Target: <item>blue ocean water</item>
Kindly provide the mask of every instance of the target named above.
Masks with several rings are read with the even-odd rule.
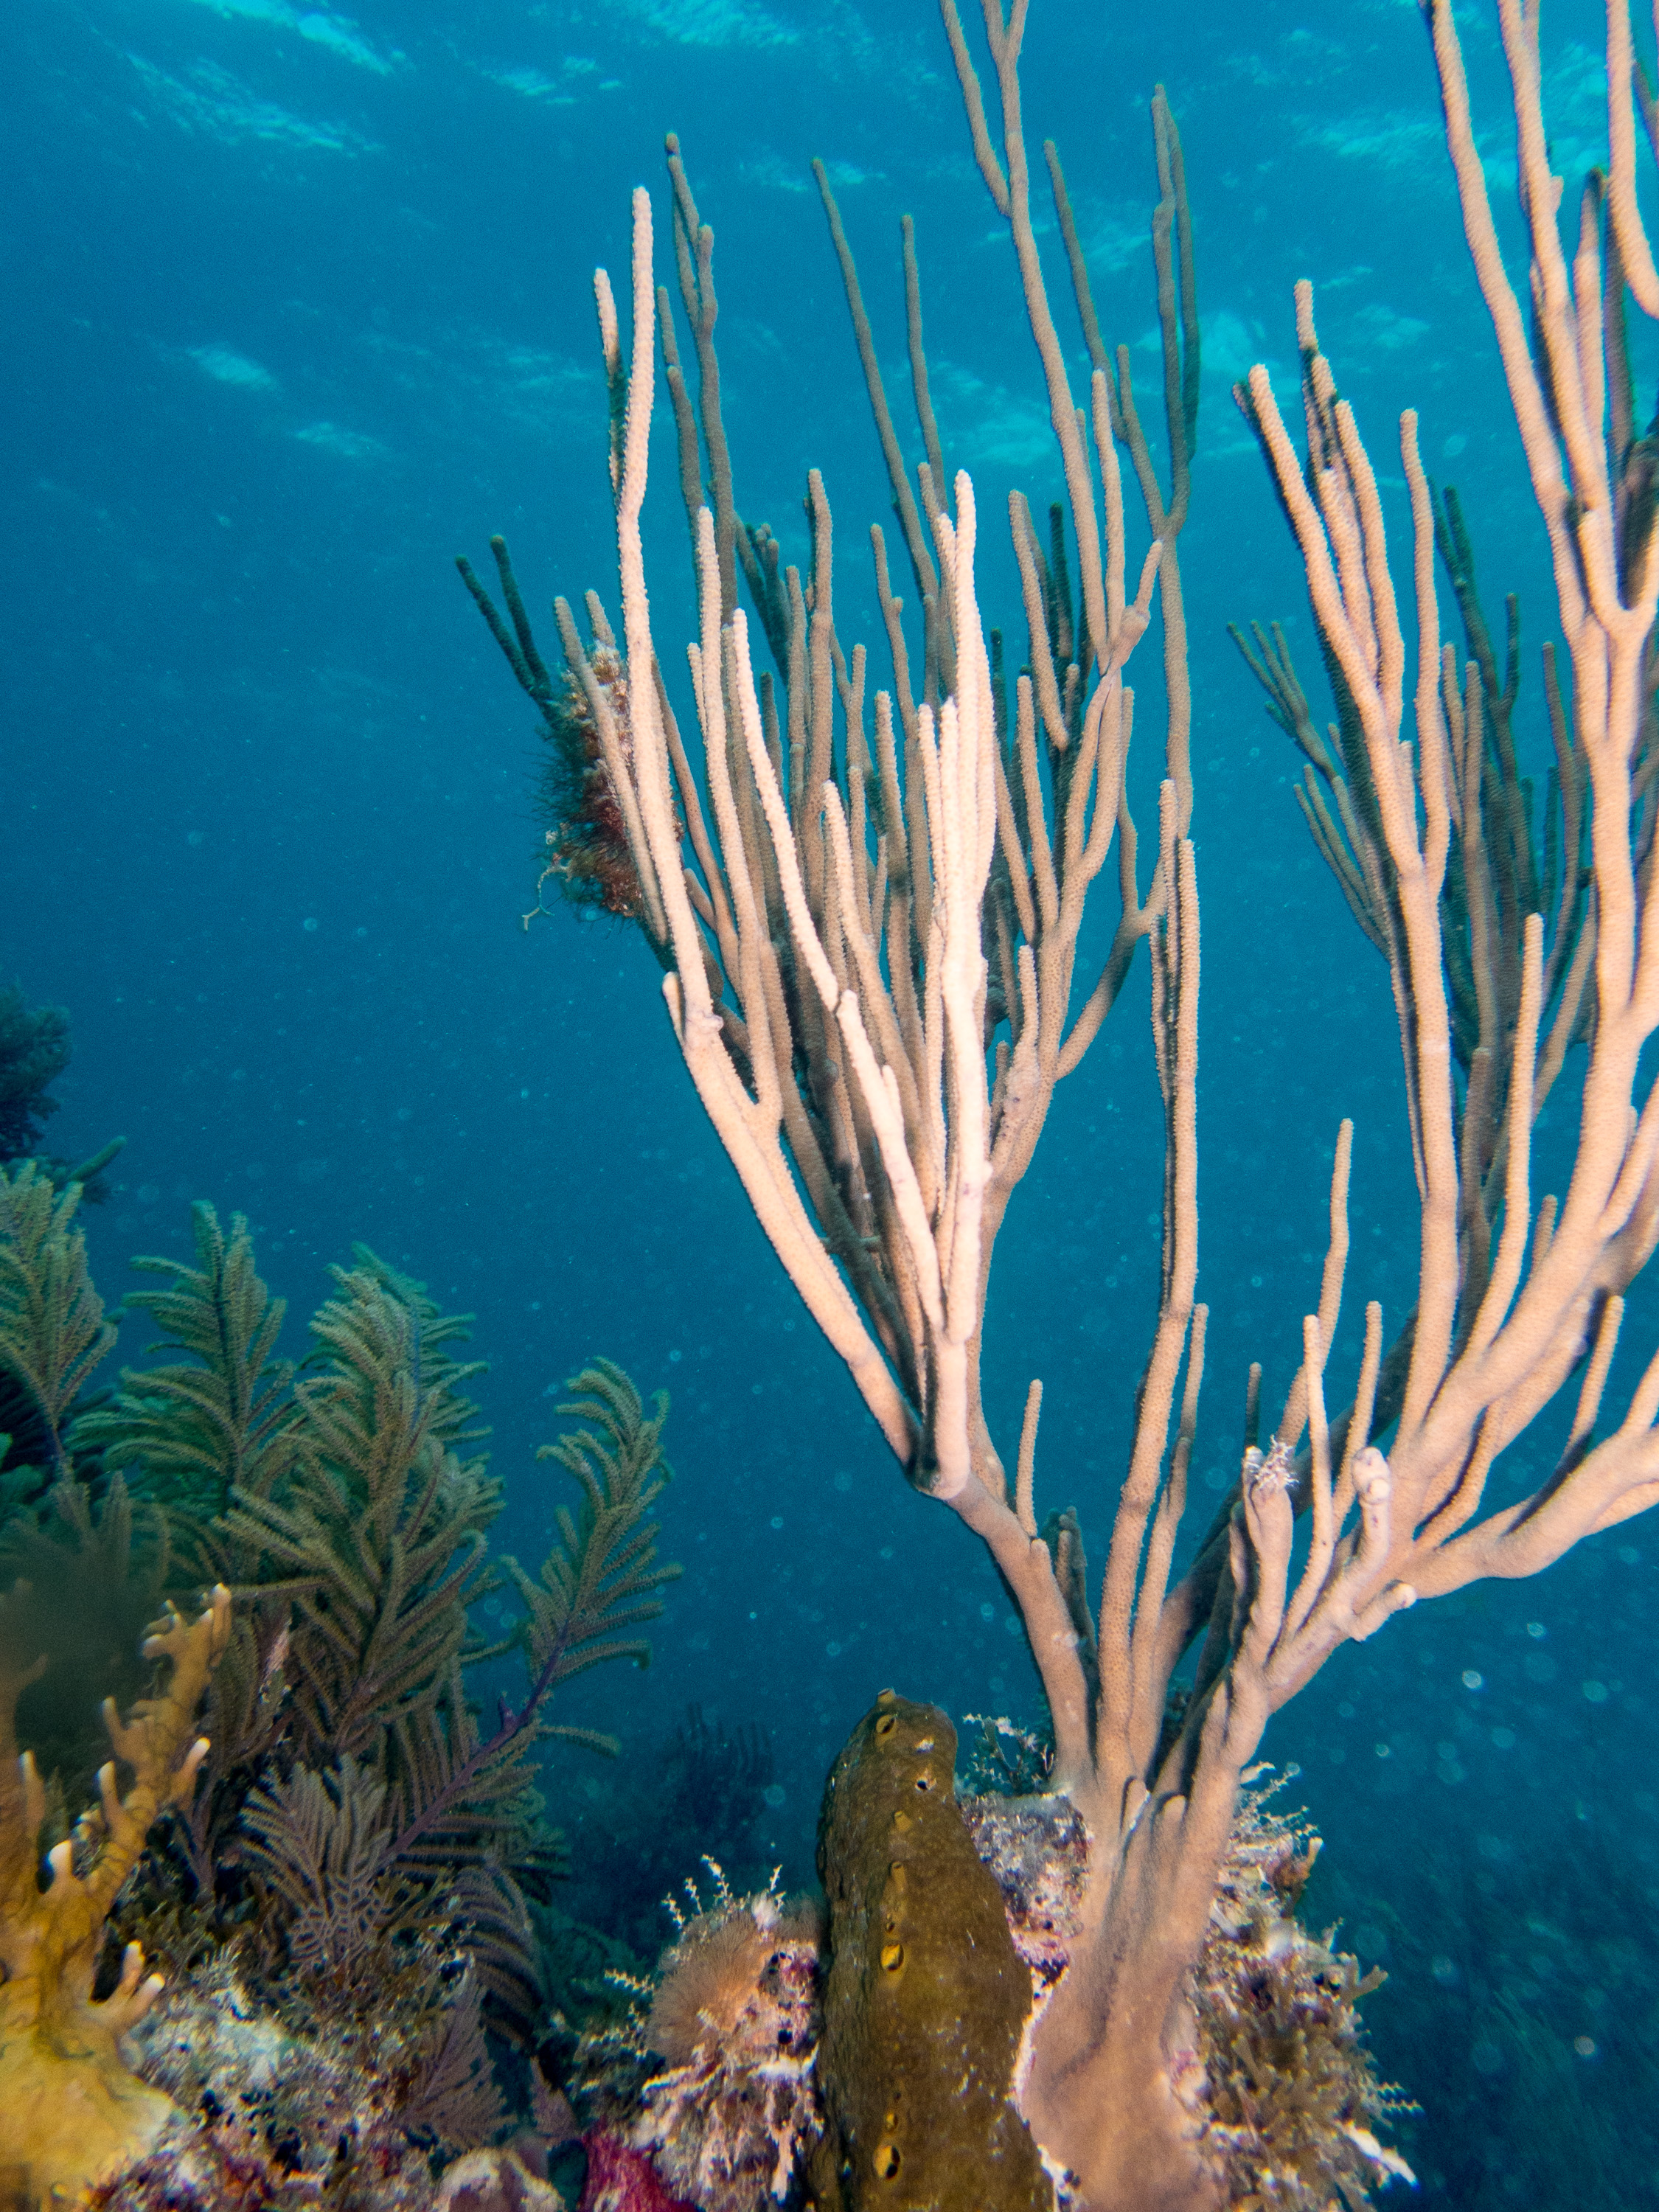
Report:
[[[805,471],[823,468],[838,520],[842,635],[878,637],[862,534],[889,498],[809,161],[821,155],[853,240],[896,398],[905,387],[896,218],[916,222],[934,393],[948,453],[973,471],[988,518],[1018,484],[1036,505],[1059,495],[1030,337],[928,0],[415,0],[350,16],[268,0],[116,0],[5,11],[3,875],[0,975],[70,1011],[58,1151],[125,1133],[111,1201],[88,1216],[95,1272],[112,1299],[137,1252],[184,1255],[192,1199],[251,1217],[271,1285],[289,1299],[293,1334],[356,1238],[476,1315],[507,1543],[532,1558],[545,1542],[553,1492],[535,1450],[569,1372],[600,1351],[673,1395],[665,1547],[685,1571],[644,1674],[594,1678],[565,1717],[604,1721],[646,1778],[687,1706],[770,1736],[769,1856],[806,1880],[823,1775],[852,1723],[889,1682],[955,1711],[1031,1715],[1037,1693],[1006,1600],[973,1542],[910,1492],[751,1221],[664,1017],[655,964],[635,933],[560,909],[528,928],[540,834],[532,816],[535,722],[455,578],[503,531],[550,650],[545,608],[592,585],[615,611],[605,419],[590,279],[629,257],[628,192],[650,185],[658,209],[659,277],[668,279],[662,136],[678,131],[705,218],[714,226],[726,416],[740,506],[804,549]],[[1156,386],[1147,95],[1166,83],[1186,145],[1199,258],[1205,368],[1194,516],[1182,550],[1194,670],[1196,830],[1204,924],[1200,1292],[1212,1307],[1198,1495],[1236,1465],[1244,1374],[1251,1359],[1282,1394],[1316,1294],[1334,1133],[1355,1121],[1354,1243],[1338,1365],[1351,1371],[1368,1297],[1397,1320],[1413,1297],[1415,1228],[1393,1010],[1379,963],[1310,848],[1291,794],[1292,753],[1224,634],[1227,620],[1281,617],[1314,674],[1311,626],[1285,526],[1228,387],[1258,359],[1294,396],[1291,283],[1310,276],[1323,339],[1401,510],[1390,425],[1419,409],[1431,468],[1463,491],[1490,599],[1520,592],[1529,647],[1552,629],[1547,568],[1438,131],[1432,72],[1417,10],[1398,0],[1109,9],[1038,0],[1026,40],[1029,129],[1059,141],[1109,334]],[[1367,2008],[1384,2069],[1425,2111],[1404,2134],[1428,2204],[1620,2207],[1659,2198],[1659,1768],[1650,1698],[1658,1538],[1639,1520],[1584,1547],[1546,1577],[1480,1587],[1339,1655],[1273,1725],[1267,1753],[1294,1764],[1327,1862],[1309,1905],[1392,1978]],[[1039,1494],[1078,1504],[1097,1557],[1133,1414],[1158,1271],[1158,1091],[1147,1048],[1145,963],[1095,1052],[1063,1090],[998,1251],[987,1351],[988,1408],[1006,1453],[1028,1381],[1046,1383]],[[1603,126],[1597,13],[1573,4],[1547,25],[1547,100],[1558,168],[1596,159]],[[692,634],[678,489],[660,422],[649,526],[659,639]],[[1483,5],[1462,26],[1497,197],[1513,179],[1494,22]],[[597,1864],[615,1777],[568,1755],[550,1771],[552,1811]],[[1018,634],[1015,580],[988,525],[981,599]],[[1659,1332],[1659,1297],[1638,1287],[1625,1340],[1639,1364]],[[1133,781],[1144,822],[1158,767],[1149,743]],[[1542,763],[1534,661],[1525,741]],[[1565,1089],[1540,1142],[1571,1133]]]

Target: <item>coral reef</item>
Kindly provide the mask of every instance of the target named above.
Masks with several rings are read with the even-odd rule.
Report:
[[[529,2168],[519,2154],[512,2151],[490,2150],[471,2153],[445,2172],[434,2212],[563,2212],[563,2201],[557,2191]]]
[[[975,1796],[960,1801],[961,1815],[981,1859],[998,1884],[1016,1951],[1032,1974],[1034,2000],[1039,2003],[1070,1960],[1072,1941],[1079,1930],[1087,1869],[1088,1831],[1081,1815],[1064,1796],[1039,1797]]]
[[[314,2203],[323,2182],[332,2179],[346,2198],[388,2212],[430,2204],[428,2160],[409,2142],[384,2078],[354,2066],[331,2040],[299,2036],[252,1997],[228,1954],[222,1952],[170,1989],[130,2040],[134,2063],[173,2100],[173,2115],[148,2153],[112,2180],[101,2200],[112,2212],[178,2207],[185,2212],[211,2212],[222,2203],[282,2209]]]
[[[433,2192],[428,2152],[434,2144],[472,2144],[500,2127],[501,2113],[477,2036],[477,1990],[464,1993],[447,2014],[462,2030],[427,2050],[406,2009],[382,1992],[381,2033],[353,2045],[331,2025],[320,2033],[303,2034],[252,1996],[234,1959],[224,1950],[169,1990],[129,2039],[130,2056],[145,2080],[167,2092],[177,2109],[146,2155],[122,2172],[102,2197],[112,2212],[217,2212],[222,2204],[255,2204],[278,2212],[326,2200],[365,2212],[431,2212]],[[526,2212],[550,2201],[530,2193],[520,2197]],[[470,2073],[452,2057],[455,2044],[465,2045]]]
[[[166,1283],[131,1302],[160,1325],[161,1356],[88,1405],[87,1382],[112,1341],[73,1219],[77,1200],[29,1161],[0,1174],[0,1363],[32,1418],[36,1463],[8,1469],[1,1490],[0,1691],[0,2176],[27,2203],[94,2185],[122,2212],[318,2203],[376,2212],[433,2212],[434,2158],[456,2158],[453,2212],[546,2212],[560,2200],[536,2165],[501,2147],[514,2106],[540,2109],[531,2054],[547,2036],[550,2003],[542,1909],[562,1852],[534,1785],[538,1748],[554,1738],[608,1752],[614,1740],[550,1717],[558,1686],[597,1663],[650,1657],[641,1633],[676,1568],[657,1559],[665,1397],[648,1412],[623,1371],[601,1361],[573,1378],[574,1427],[545,1450],[579,1486],[538,1574],[486,1553],[500,1488],[486,1472],[459,1319],[361,1247],[312,1326],[316,1351],[301,1370],[276,1352],[284,1311],[259,1279],[246,1224],[197,1208],[195,1264],[141,1262]],[[137,1623],[207,1580],[220,1595],[192,1628],[175,1606],[144,1648],[173,1675],[125,1724]],[[116,1755],[138,1771],[124,1798],[105,1765],[100,1811],[68,1827],[90,1762],[87,1723],[101,1696]],[[526,1688],[488,1729],[468,1690],[473,1668],[518,1656]],[[486,1634],[472,1609],[509,1589],[523,1602]]]
[[[558,602],[565,654],[594,714],[684,1065],[767,1238],[910,1482],[987,1544],[1042,1680],[1056,1739],[1053,1782],[1079,1808],[1091,1859],[1089,1910],[1037,2026],[1020,2104],[1091,2212],[1196,2212],[1215,2200],[1219,2163],[1249,2195],[1346,2196],[1399,2172],[1369,2125],[1352,2056],[1357,1977],[1241,1908],[1234,1815],[1272,1715],[1395,1613],[1488,1578],[1530,1577],[1588,1539],[1658,1504],[1653,1375],[1619,1352],[1626,1294],[1658,1247],[1652,861],[1655,438],[1639,434],[1627,320],[1659,320],[1659,283],[1638,203],[1635,109],[1659,142],[1626,9],[1607,12],[1609,169],[1585,176],[1570,270],[1560,222],[1567,181],[1553,169],[1535,13],[1502,9],[1516,129],[1528,279],[1495,221],[1452,0],[1425,0],[1464,228],[1553,554],[1565,658],[1545,647],[1555,779],[1537,840],[1510,714],[1517,699],[1519,623],[1501,660],[1480,612],[1473,557],[1454,500],[1436,500],[1413,410],[1400,418],[1411,562],[1391,565],[1380,480],[1340,378],[1319,347],[1310,284],[1295,301],[1304,451],[1287,428],[1264,361],[1233,395],[1257,437],[1303,563],[1339,724],[1328,744],[1315,727],[1279,634],[1255,657],[1276,715],[1309,756],[1299,796],[1322,855],[1390,973],[1419,1198],[1415,1288],[1341,1315],[1349,1256],[1352,1123],[1337,1132],[1316,1311],[1310,1282],[1282,1316],[1295,1364],[1273,1424],[1252,1364],[1243,1466],[1195,1544],[1183,1543],[1211,1308],[1200,1294],[1198,880],[1192,706],[1177,539],[1190,511],[1200,323],[1180,138],[1161,87],[1152,101],[1168,483],[1132,390],[1133,349],[1106,343],[1082,233],[1051,141],[1052,217],[1035,206],[1020,77],[1027,9],[986,3],[994,99],[954,0],[941,0],[978,173],[1007,229],[1042,368],[1066,490],[1045,552],[1027,500],[1008,500],[1030,649],[981,618],[974,567],[984,519],[967,470],[947,473],[927,372],[915,258],[904,232],[917,495],[823,164],[816,166],[922,620],[907,634],[881,528],[871,533],[892,686],[840,631],[822,474],[808,476],[811,569],[743,521],[721,416],[713,253],[676,142],[668,141],[672,237],[696,393],[680,368],[669,288],[656,289],[651,195],[633,196],[632,360],[624,367],[617,297],[596,274],[628,665],[633,775],[601,701],[616,641],[595,594],[590,653]],[[993,1247],[1061,1080],[1079,1069],[1146,941],[1164,1130],[1157,1323],[1133,1398],[1105,1573],[1091,1588],[1077,1517],[1036,1516],[1035,1381],[1017,1459],[981,1401]],[[702,753],[681,739],[642,518],[660,358],[698,580],[692,690]],[[1151,856],[1125,781],[1129,654],[1161,631],[1166,771]],[[1091,367],[1094,447],[1057,325],[1043,232],[1062,242]],[[497,540],[511,630],[463,571],[521,684],[550,688]],[[1131,601],[1119,452],[1138,484],[1152,545]],[[1064,1192],[1075,1215],[1103,1180],[1123,1203],[1126,1234],[1140,1214],[1115,1154]],[[1121,919],[1080,931],[1115,832]],[[1464,616],[1466,660],[1443,627],[1435,548]],[[739,574],[775,653],[769,685],[753,653]],[[1056,1942],[1036,1835],[1031,1903]],[[1095,983],[1076,956],[1111,934]]]
[[[1357,2010],[1382,1975],[1361,1976],[1357,1962],[1301,1927],[1294,1912],[1320,1850],[1319,1838],[1270,1803],[1286,1776],[1243,1793],[1188,2001],[1193,2027],[1179,2088],[1225,2188],[1228,2212],[1325,2212],[1336,2203],[1359,2212],[1372,2189],[1395,2178],[1412,2179],[1409,2167],[1374,2131],[1386,2117],[1413,2108],[1377,2076]],[[982,1795],[963,1801],[962,1814],[981,1858],[998,1882],[1016,1948],[1030,1972],[1035,2004],[1041,2008],[1066,1968],[1079,1928],[1088,1846],[1084,1821],[1065,1797]]]
[[[532,2171],[514,2151],[471,2151],[447,2168],[435,2187],[422,2158],[389,2145],[365,2172],[356,2158],[322,2171],[292,2166],[284,2151],[231,2119],[195,2122],[169,2120],[152,2151],[115,2180],[88,2193],[86,2212],[313,2212],[320,2201],[345,2212],[565,2212],[559,2191]]]
[[[809,2164],[809,2191],[822,2212],[880,2204],[920,2209],[953,2201],[965,2175],[974,2176],[975,2202],[983,2208],[1048,2208],[1054,2195],[1038,2150],[1012,2100],[1016,2062],[1032,2004],[1032,1981],[1014,1947],[996,1881],[981,1862],[954,1796],[955,1730],[944,1713],[886,1691],[854,1732],[831,1772],[820,1825],[819,1867],[830,1906],[830,1956],[818,2063],[827,2125]]]
[[[1014,2107],[1018,2053],[1069,1965],[1082,1928],[1089,1839],[1083,1817],[1064,1796],[987,1790],[953,1801],[954,1731],[942,1713],[885,1692],[842,1752],[826,1792],[820,1848],[830,1918],[768,1890],[738,1897],[712,1860],[713,1898],[684,1882],[690,1912],[665,1899],[678,1931],[650,1977],[608,1973],[629,2000],[620,2016],[591,2025],[576,2057],[591,2172],[583,2203],[629,2212],[682,2198],[708,2212],[762,2212],[802,2188],[813,2207],[953,2203],[971,2176],[975,2203],[1071,2204],[1070,2179],[1042,2166]],[[1197,1969],[1185,1994],[1180,2094],[1227,2212],[1364,2212],[1376,2188],[1411,2172],[1376,2130],[1411,2106],[1376,2075],[1358,2011],[1380,1978],[1299,1925],[1295,1911],[1320,1850],[1318,1838],[1272,1803],[1283,1783],[1261,1771],[1242,1796]],[[1046,1746],[1005,1720],[982,1720],[967,1765],[973,1780],[1044,1777]],[[984,2149],[1000,2132],[1015,2147],[988,2173]]]

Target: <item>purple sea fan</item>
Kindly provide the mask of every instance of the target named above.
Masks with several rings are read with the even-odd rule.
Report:
[[[644,2035],[646,2045],[672,2063],[647,2079],[627,2140],[648,2155],[669,2185],[708,2212],[759,2212],[768,2197],[782,2201],[801,2156],[822,2125],[813,2067],[820,2027],[817,1975],[822,1927],[812,1906],[788,1907],[770,1890],[741,1900],[724,1894],[716,1909],[689,1917],[659,1968]]]

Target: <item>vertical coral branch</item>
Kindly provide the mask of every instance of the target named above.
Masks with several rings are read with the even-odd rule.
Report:
[[[43,1893],[36,1881],[38,1840],[46,1812],[46,1796],[30,1753],[18,1757],[14,1720],[18,1695],[40,1670],[15,1650],[15,1601],[0,1597],[0,2112],[5,2115],[7,2148],[18,2154],[40,2198],[71,2198],[145,2149],[173,2109],[169,2100],[137,2081],[121,2063],[118,2043],[161,1990],[160,1977],[143,1978],[142,1952],[130,1944],[117,1988],[101,2002],[91,1997],[105,1918],[158,1813],[170,1805],[187,1806],[208,1742],[194,1735],[196,1712],[230,1638],[230,1592],[219,1586],[207,1610],[190,1623],[173,1610],[144,1642],[144,1656],[170,1663],[167,1684],[123,1723],[110,1702],[104,1711],[113,1759],[100,1771],[100,1808],[84,1815],[76,1838],[56,1844],[48,1855],[52,1880]],[[118,1763],[131,1766],[134,1779],[124,1796],[117,1789]],[[77,1874],[77,1855],[90,1862]]]

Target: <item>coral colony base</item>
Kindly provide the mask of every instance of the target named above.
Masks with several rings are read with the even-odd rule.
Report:
[[[805,576],[741,520],[718,406],[712,240],[672,139],[669,183],[696,392],[672,323],[657,318],[649,198],[635,201],[631,358],[608,280],[599,281],[623,624],[557,607],[568,675],[550,677],[497,540],[505,616],[463,568],[556,752],[544,876],[639,923],[690,1073],[781,1261],[910,1476],[988,1545],[1021,1612],[1048,1705],[1047,1730],[983,1722],[958,1792],[956,1734],[937,1710],[885,1691],[830,1778],[818,1832],[822,1902],[737,1892],[711,1856],[654,1971],[558,1908],[561,1845],[536,1790],[535,1752],[606,1740],[554,1718],[572,1675],[617,1658],[641,1661],[670,1566],[658,1563],[664,1403],[649,1412],[617,1369],[584,1370],[564,1410],[575,1425],[547,1454],[576,1486],[538,1576],[488,1547],[498,1507],[456,1346],[465,1333],[360,1247],[295,1370],[249,1239],[199,1207],[194,1264],[142,1261],[161,1285],[127,1303],[156,1324],[159,1355],[98,1400],[87,1387],[112,1343],[85,1262],[79,1184],[53,1163],[0,1173],[0,1378],[9,1438],[0,1473],[0,2198],[62,2206],[1354,2212],[1409,2169],[1387,2140],[1399,2094],[1377,2081],[1356,2008],[1370,1984],[1297,1923],[1316,1844],[1256,1762],[1266,1723],[1344,1642],[1488,1574],[1527,1575],[1659,1498],[1659,1360],[1602,1425],[1625,1295],[1659,1237],[1659,1109],[1638,1061],[1659,1019],[1650,767],[1658,582],[1625,345],[1627,297],[1659,319],[1659,276],[1635,208],[1632,52],[1622,0],[1610,0],[1610,167],[1586,187],[1570,268],[1547,156],[1534,10],[1501,0],[1530,252],[1530,329],[1510,287],[1488,212],[1450,9],[1427,0],[1466,228],[1556,568],[1568,683],[1547,669],[1559,799],[1539,853],[1459,509],[1433,497],[1403,422],[1419,655],[1408,742],[1406,657],[1372,466],[1300,299],[1306,463],[1258,368],[1240,391],[1304,561],[1334,693],[1328,742],[1281,636],[1247,649],[1308,761],[1304,811],[1365,934],[1389,963],[1422,1212],[1416,1305],[1391,1346],[1372,1305],[1352,1397],[1328,1402],[1343,1283],[1348,1137],[1331,1190],[1331,1245],[1299,1367],[1265,1443],[1253,1384],[1239,1477],[1174,1571],[1200,1404],[1206,1310],[1196,1301],[1196,866],[1179,544],[1197,426],[1197,323],[1182,151],[1161,94],[1152,102],[1168,491],[1139,418],[1125,350],[1107,354],[1062,177],[1044,149],[1091,373],[1076,394],[1056,336],[1031,206],[1018,67],[1024,17],[987,2],[990,111],[952,1],[943,10],[981,178],[1007,227],[1037,348],[1066,500],[1044,540],[1017,495],[1009,503],[1028,638],[1012,677],[976,605],[975,488],[947,471],[927,383],[914,240],[904,234],[922,467],[905,468],[840,223],[819,172],[921,618],[907,631],[882,530],[872,533],[892,684],[866,700],[868,658],[834,623],[830,514],[815,475]],[[1146,940],[1166,1114],[1161,1300],[1097,1604],[1073,1510],[1037,1520],[1034,1385],[1011,1481],[978,1397],[991,1250],[1056,1085],[1080,1061]],[[659,343],[693,534],[701,632],[690,650],[697,752],[688,749],[650,631],[640,520]],[[1124,771],[1132,656],[1158,616],[1166,775],[1144,891]],[[1565,1192],[1533,1209],[1530,1131],[1570,1053],[1583,1046],[1577,1150]],[[1578,1376],[1558,1466],[1534,1494],[1486,1497],[1504,1450]],[[1073,990],[1085,899],[1116,842],[1121,913],[1101,974]],[[492,1666],[522,1665],[525,1690],[486,1733],[468,1683]],[[1437,551],[1462,606],[1468,655],[1440,642]],[[1119,449],[1146,519],[1137,582]]]

